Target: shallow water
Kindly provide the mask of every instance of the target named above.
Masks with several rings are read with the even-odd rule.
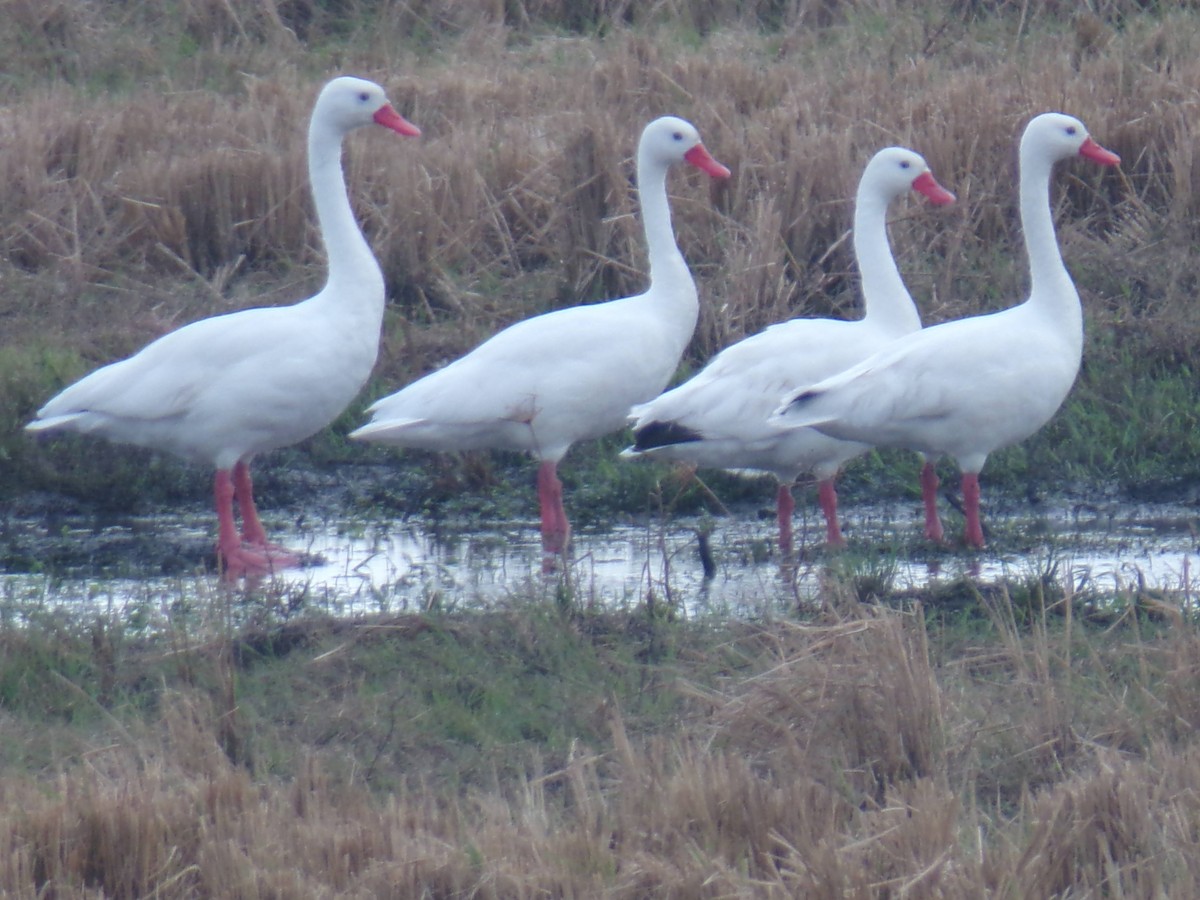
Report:
[[[304,551],[312,563],[250,585],[284,609],[320,609],[336,615],[486,607],[524,598],[571,599],[575,604],[631,607],[647,601],[668,603],[690,615],[712,614],[759,618],[815,600],[830,577],[873,579],[904,592],[966,577],[981,582],[1051,576],[1076,591],[1120,592],[1140,585],[1176,591],[1192,602],[1195,511],[1185,506],[1041,504],[1037,514],[991,518],[990,548],[980,554],[933,547],[922,541],[915,505],[899,503],[849,510],[844,521],[850,550],[826,554],[818,544],[823,529],[814,518],[797,522],[801,560],[783,568],[774,552],[773,522],[756,518],[687,519],[576,532],[572,560],[556,573],[544,575],[536,522],[507,523],[483,529],[456,528],[414,520],[395,523],[328,521],[274,531],[275,538],[292,549]],[[77,610],[150,614],[182,601],[202,600],[222,592],[221,582],[209,573],[212,522],[199,512],[196,516],[132,518],[100,528],[83,521],[7,523],[8,562],[0,594],[10,608],[19,603],[65,605]],[[715,574],[705,578],[699,547],[701,530],[706,532]]]

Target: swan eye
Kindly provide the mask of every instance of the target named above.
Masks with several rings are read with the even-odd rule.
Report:
[[[909,169],[911,166],[910,162],[905,160],[900,162],[900,168],[905,169]]]
[[[1077,135],[1077,128],[1074,126],[1066,126],[1066,133],[1071,136]]]
[[[673,140],[678,141],[683,141],[683,136],[682,132],[677,131],[672,134]]]
[[[370,98],[369,92],[363,91],[358,95],[358,99],[362,102],[367,102]]]

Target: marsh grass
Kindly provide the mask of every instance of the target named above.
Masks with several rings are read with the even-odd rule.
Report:
[[[1021,125],[1033,112],[1056,107],[1076,113],[1125,160],[1119,174],[1069,163],[1056,178],[1055,205],[1064,250],[1089,312],[1086,372],[1077,399],[1062,412],[1034,471],[996,467],[996,484],[1018,485],[1076,470],[1130,484],[1161,475],[1172,464],[1153,449],[1164,444],[1196,456],[1189,416],[1164,414],[1146,445],[1130,427],[1116,466],[1091,458],[1096,433],[1125,425],[1122,372],[1133,366],[1153,385],[1195,365],[1194,277],[1187,259],[1196,235],[1191,84],[1196,60],[1194,13],[1111,2],[1085,15],[1058,4],[908,5],[884,0],[810,3],[506,4],[467,16],[454,5],[180,3],[101,18],[90,5],[13,3],[14,31],[3,40],[16,75],[4,83],[0,274],[7,345],[22,348],[6,367],[6,490],[53,485],[37,457],[58,452],[14,435],[52,387],[190,320],[252,304],[292,302],[320,283],[321,257],[305,181],[303,139],[314,87],[333,70],[360,72],[384,80],[397,107],[425,128],[419,142],[356,134],[347,144],[347,169],[356,208],[386,273],[391,301],[377,376],[366,400],[453,358],[511,321],[558,306],[635,292],[646,282],[631,163],[638,132],[648,118],[669,111],[691,118],[735,177],[722,186],[683,172],[670,181],[676,230],[701,287],[703,314],[685,366],[692,369],[732,341],[790,315],[857,315],[860,308],[848,236],[853,190],[863,164],[882,144],[905,143],[921,151],[960,202],[937,212],[913,200],[896,208],[892,233],[899,262],[929,323],[1008,305],[1021,297],[1026,277],[1015,212],[1014,147]],[[31,365],[29,347],[70,365]],[[866,477],[897,490],[885,470]],[[1172,410],[1180,398],[1164,390],[1161,403]]]
[[[883,144],[905,143],[922,152],[960,202],[936,213],[911,200],[896,209],[892,233],[900,264],[928,322],[1010,305],[1026,288],[1013,191],[1016,135],[1029,115],[1052,107],[1074,113],[1123,158],[1121,174],[1063,165],[1053,195],[1063,248],[1089,311],[1085,371],[1067,407],[1032,443],[995,459],[988,478],[1023,492],[1067,479],[1145,485],[1186,473],[1198,453],[1188,378],[1197,366],[1195,85],[1200,57],[1194,10],[1125,2],[924,4],[871,0],[667,0],[651,4],[521,0],[500,5],[181,1],[122,5],[16,0],[5,8],[0,217],[2,494],[52,488],[100,504],[207,491],[207,478],[120,448],[31,442],[15,430],[57,386],[189,320],[253,304],[294,302],[319,284],[322,264],[304,179],[303,133],[315,87],[333,72],[355,71],[384,81],[397,108],[425,129],[420,142],[356,134],[345,154],[354,203],[384,267],[391,301],[373,396],[395,388],[526,314],[640,290],[645,280],[631,160],[640,126],[665,111],[690,117],[735,177],[721,187],[684,172],[671,178],[675,226],[704,298],[688,370],[731,341],[789,315],[857,315],[849,204],[862,164]],[[756,623],[691,621],[672,608],[667,569],[623,613],[601,612],[571,590],[470,615],[432,601],[422,614],[348,621],[303,614],[287,596],[161,598],[128,611],[74,618],[38,597],[5,597],[0,624],[0,886],[5,896],[1148,897],[1200,895],[1198,630],[1189,590],[1152,589],[1133,576],[1111,591],[1035,578],[983,588],[964,578],[939,595],[896,596],[885,556],[846,561],[803,620],[764,614]],[[617,468],[600,444],[578,456],[603,482],[577,476],[589,505],[632,505],[659,515],[712,501],[662,469]],[[466,456],[382,483],[374,499],[398,510],[443,507],[452,494],[490,494],[517,469],[504,457]],[[391,458],[341,443],[354,411],[327,436],[281,457],[288,466]],[[869,492],[911,490],[912,461],[877,453],[845,482]]]
[[[230,628],[225,599],[165,622],[156,639],[136,638],[119,618],[82,621],[43,615],[3,629],[0,711],[7,735],[0,774],[1,889],[9,896],[535,896],[844,896],[1048,897],[1111,892],[1130,897],[1186,896],[1197,886],[1196,808],[1187,799],[1200,785],[1194,684],[1200,637],[1171,595],[1164,622],[1137,611],[1105,628],[1061,614],[1062,599],[1023,612],[1003,585],[977,596],[978,616],[940,620],[934,608],[863,605],[832,581],[825,612],[815,619],[739,624],[672,620],[648,613],[587,613],[522,602],[483,613],[333,620],[316,617]]]

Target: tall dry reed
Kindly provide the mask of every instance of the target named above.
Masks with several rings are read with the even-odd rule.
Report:
[[[1125,683],[1113,700],[1119,714],[1135,714],[1144,694],[1179,676],[1195,657],[1195,627],[1184,623],[1175,634],[1138,639],[1147,665],[1122,675],[1113,658],[1069,657],[1062,629],[1014,632],[983,659],[975,647],[934,646],[921,613],[859,608],[849,601],[844,615],[825,624],[743,627],[733,641],[756,670],[715,690],[684,688],[696,701],[675,733],[636,735],[615,706],[607,709],[610,739],[600,747],[578,743],[553,766],[531,755],[525,776],[464,789],[408,771],[388,794],[371,793],[358,778],[331,775],[332,752],[315,743],[296,749],[297,767],[287,779],[235,766],[221,747],[222,704],[212,705],[199,687],[163,691],[160,716],[95,738],[85,755],[36,781],[18,773],[0,773],[0,889],[6,896],[313,897],[335,896],[610,897],[679,896],[934,897],[1189,896],[1200,884],[1200,813],[1192,799],[1200,787],[1194,732],[1172,731],[1178,709],[1136,713],[1144,733],[1120,746],[1102,733],[1087,734],[1071,756],[1040,761],[1041,783],[1030,782],[1002,806],[979,776],[998,762],[995,753],[1027,755],[1030,748],[1005,744],[1005,703],[1033,708],[1052,694],[1087,707],[1087,681]],[[1101,657],[1130,649],[1093,635],[1083,644]],[[341,627],[331,637],[342,654],[354,628]],[[1072,726],[1083,731],[1086,717],[1075,711]],[[298,653],[323,656],[321,643]],[[313,695],[314,713],[328,700]]]
[[[603,39],[536,29],[536,23],[570,21],[576,4],[517,5],[468,26],[438,3],[378,22],[399,41],[418,18],[445,31],[437,53],[388,56],[372,42],[335,65],[385,80],[397,105],[426,130],[418,143],[355,135],[347,154],[356,206],[385,269],[395,318],[382,373],[390,381],[410,377],[509,321],[555,306],[634,292],[646,282],[631,163],[639,129],[649,118],[669,111],[695,120],[712,151],[735,170],[728,186],[679,175],[670,182],[679,242],[698,276],[705,304],[692,356],[698,361],[748,332],[792,315],[857,315],[860,307],[848,235],[854,186],[865,162],[880,146],[900,142],[921,151],[961,200],[950,211],[932,211],[914,200],[896,209],[893,237],[900,263],[929,322],[1019,301],[1026,282],[1015,214],[1015,144],[1024,120],[1046,108],[1074,112],[1126,160],[1119,175],[1066,164],[1055,187],[1062,242],[1098,328],[1153,312],[1148,328],[1180,348],[1195,331],[1184,313],[1193,285],[1183,249],[1196,238],[1191,120],[1197,51],[1186,13],[1136,14],[1112,4],[1109,21],[1043,8],[1019,17],[1004,3],[993,13],[879,3],[759,5],[747,16],[715,3],[665,4],[639,29],[622,27],[633,7],[613,6]],[[4,120],[0,246],[13,271],[64,281],[56,309],[81,292],[102,298],[88,314],[133,331],[128,346],[146,339],[148,306],[169,324],[260,299],[287,302],[313,287],[320,267],[303,166],[304,123],[320,78],[305,73],[304,40],[275,41],[249,20],[283,15],[268,5],[188,3],[186,15],[200,18],[217,55],[259,53],[258,63],[221,93],[187,83],[190,62],[148,84],[109,93],[80,90],[61,77],[14,91]],[[63,1],[67,43],[95,39],[85,9]],[[689,44],[689,21],[707,16],[722,27]],[[771,9],[780,9],[775,31],[754,31]],[[15,330],[34,328],[10,297]],[[51,323],[82,324],[65,312],[51,310]],[[105,359],[128,347],[104,346],[94,352]],[[453,321],[458,347],[439,329]]]

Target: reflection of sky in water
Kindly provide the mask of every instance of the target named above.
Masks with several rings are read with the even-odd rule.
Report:
[[[898,505],[851,509],[846,517],[849,552],[817,556],[784,572],[773,558],[774,521],[730,518],[708,519],[709,543],[717,568],[713,579],[704,579],[695,520],[574,534],[574,557],[563,572],[543,576],[536,523],[505,524],[481,531],[429,530],[417,520],[391,524],[331,523],[273,536],[288,547],[322,557],[321,564],[287,571],[261,585],[262,592],[277,602],[344,615],[495,606],[511,600],[568,598],[578,606],[633,607],[652,597],[694,615],[713,614],[756,618],[783,612],[817,597],[830,576],[878,576],[902,591],[970,575],[983,582],[1026,577],[1050,571],[1074,588],[1110,593],[1140,585],[1177,590],[1192,588],[1191,558],[1197,549],[1187,508],[1117,505],[1078,516],[1069,509],[1046,510],[1036,519],[992,521],[1004,536],[996,546],[1028,545],[1026,552],[942,553],[918,541],[920,524],[910,506]],[[116,579],[97,576],[57,577],[11,574],[2,576],[4,600],[87,605],[99,612],[170,606],[182,597],[199,601],[222,593],[216,579],[199,575]],[[138,527],[168,533],[177,540],[206,540],[209,521],[165,519],[142,521]],[[824,527],[811,515],[797,522],[799,545],[808,546],[821,539]]]

